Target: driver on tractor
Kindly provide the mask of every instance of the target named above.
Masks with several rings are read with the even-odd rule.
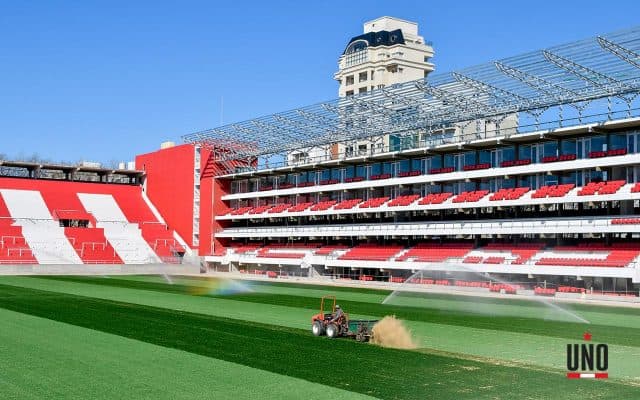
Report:
[[[344,314],[340,306],[341,305],[336,305],[335,308],[335,313],[332,319],[331,318],[331,322],[335,322],[336,324],[341,325],[343,322],[344,318]]]

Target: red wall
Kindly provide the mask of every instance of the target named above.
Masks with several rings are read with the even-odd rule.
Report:
[[[194,146],[190,144],[186,144],[136,156],[136,169],[146,171],[146,193],[161,214],[170,229],[175,229],[190,247],[194,248],[192,241],[193,226],[194,152]]]
[[[170,228],[176,230],[192,249],[198,249],[198,254],[202,256],[214,254],[224,249],[224,244],[212,237],[214,233],[224,228],[229,223],[224,221],[215,221],[215,216],[224,214],[228,207],[220,198],[229,192],[229,182],[214,178],[224,171],[223,165],[213,160],[210,149],[201,148],[201,158],[199,246],[193,246],[192,240],[193,202],[193,180],[194,146],[190,144],[186,144],[142,155],[136,156],[136,168],[146,172],[147,194],[167,223]],[[234,160],[227,163],[234,164]]]

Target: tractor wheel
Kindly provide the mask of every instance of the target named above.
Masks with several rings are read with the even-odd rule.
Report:
[[[319,321],[315,321],[312,326],[312,332],[314,336],[320,336],[324,335],[325,331],[323,324]]]
[[[333,323],[330,323],[326,328],[326,333],[327,337],[331,338],[335,338],[338,337],[339,333],[339,329],[337,325]]]

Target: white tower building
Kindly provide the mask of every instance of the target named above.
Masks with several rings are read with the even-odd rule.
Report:
[[[362,93],[386,86],[419,79],[424,77],[430,72],[434,70],[434,65],[428,61],[433,57],[434,53],[432,46],[419,35],[417,23],[386,16],[364,23],[364,33],[351,39],[339,59],[339,70],[334,74],[334,78],[339,82],[339,97]]]

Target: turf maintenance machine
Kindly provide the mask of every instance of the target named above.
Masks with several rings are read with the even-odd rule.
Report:
[[[353,338],[361,342],[365,342],[370,340],[372,336],[372,328],[378,320],[351,320],[346,313],[337,312],[336,307],[336,296],[323,296],[321,299],[320,312],[312,317],[312,333],[316,336],[321,336],[325,335],[330,338],[345,337]]]

